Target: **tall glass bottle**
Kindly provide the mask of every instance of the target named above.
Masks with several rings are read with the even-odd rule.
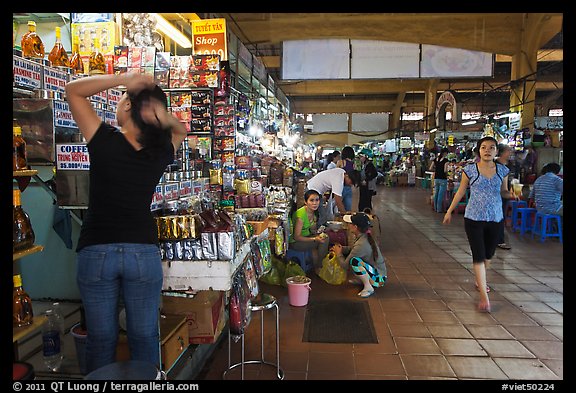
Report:
[[[70,67],[70,63],[69,58],[66,51],[63,46],[61,40],[61,32],[60,27],[55,27],[55,34],[56,40],[54,46],[48,56],[48,60],[50,61],[51,66],[56,67]]]
[[[22,170],[28,169],[26,147],[26,143],[22,136],[22,131],[20,126],[13,126],[13,171]]]
[[[84,74],[84,64],[82,60],[81,56],[79,52],[78,38],[75,34],[73,37],[73,51],[72,56],[70,60],[70,68],[71,68],[74,75],[83,74]]]
[[[105,60],[103,55],[100,49],[100,42],[99,38],[94,38],[94,49],[91,54],[89,60],[89,75],[101,74],[105,74],[106,72]]]
[[[30,325],[33,321],[33,310],[30,296],[23,290],[21,275],[17,274],[13,276],[13,327],[20,327]]]
[[[44,45],[40,37],[36,32],[36,23],[33,21],[28,21],[28,32],[23,35],[21,41],[21,45],[22,53],[23,57],[32,58],[44,59],[45,52]]]
[[[28,214],[23,209],[21,205],[21,195],[19,189],[13,189],[13,251],[17,251],[32,247],[35,240],[35,235]]]

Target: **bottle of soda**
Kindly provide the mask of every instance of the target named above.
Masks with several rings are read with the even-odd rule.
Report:
[[[42,328],[43,358],[45,366],[50,370],[54,372],[58,371],[61,366],[63,358],[61,343],[61,339],[59,323],[53,309],[49,309],[44,313],[47,319]]]

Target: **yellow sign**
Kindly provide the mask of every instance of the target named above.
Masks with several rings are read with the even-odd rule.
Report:
[[[453,144],[454,146],[454,136],[450,135],[448,138],[448,145],[452,146]]]
[[[227,61],[227,47],[226,24],[226,20],[222,18],[217,19],[209,19],[194,21],[192,21],[193,49],[193,55],[219,55],[221,61]]]

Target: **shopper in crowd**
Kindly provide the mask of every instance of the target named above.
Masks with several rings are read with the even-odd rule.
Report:
[[[533,200],[537,210],[547,214],[557,214],[563,217],[563,203],[562,199],[563,193],[563,179],[558,176],[561,169],[560,165],[556,163],[547,163],[542,169],[541,176],[536,179],[529,194],[529,198]]]
[[[119,331],[118,310],[119,301],[123,300],[126,312],[127,334],[131,359],[149,362],[159,367],[159,311],[163,276],[157,227],[150,210],[150,204],[155,188],[168,165],[174,162],[175,153],[187,135],[185,125],[167,111],[166,95],[155,83],[151,76],[135,73],[100,75],[73,80],[66,85],[66,96],[73,118],[86,141],[90,159],[89,188],[89,205],[83,221],[77,246],[77,281],[85,312],[87,328],[86,357],[88,372],[114,362]],[[97,93],[123,85],[126,89],[117,106],[116,115],[119,128],[109,125],[102,120],[93,108],[89,98]]]
[[[325,225],[333,216],[333,204],[335,204],[339,213],[344,214],[351,210],[347,210],[343,202],[343,190],[345,185],[350,186],[359,186],[361,180],[360,173],[356,170],[352,170],[348,173],[342,168],[333,168],[335,169],[326,170],[318,173],[307,182],[307,190],[316,190],[322,196],[327,193],[331,194],[325,204],[321,199],[321,204],[319,210],[319,225]]]
[[[331,154],[331,159],[326,168],[327,169],[332,169],[337,167],[337,162],[339,161],[341,153],[337,150],[336,150],[329,154]]]
[[[508,164],[512,151],[511,147],[508,145],[501,142],[498,146],[498,151],[496,161],[504,166],[508,166]],[[511,249],[511,247],[506,239],[509,238],[505,229],[505,225],[502,225],[500,231],[498,246],[499,248],[507,250]],[[505,212],[506,205],[509,199],[502,198],[502,204],[503,212]],[[509,175],[508,178],[508,189],[511,189],[511,180]]]
[[[371,222],[368,215],[364,213],[356,213],[352,215],[344,215],[343,220],[348,223],[348,229],[353,235],[355,239],[351,246],[343,246],[337,243],[333,245],[331,249],[337,257],[341,266],[350,265],[355,277],[348,282],[350,283],[363,285],[363,289],[358,294],[359,297],[366,298],[374,294],[374,288],[383,287],[387,280],[387,270],[384,258],[381,251],[371,233]]]
[[[443,219],[443,223],[447,224],[451,223],[452,213],[466,192],[467,188],[470,187],[470,194],[464,215],[464,226],[472,253],[473,264],[476,286],[480,294],[479,311],[491,312],[491,308],[488,295],[489,288],[486,282],[486,270],[489,266],[496,249],[501,231],[500,227],[504,225],[504,218],[501,198],[514,198],[513,194],[507,189],[509,168],[494,160],[497,153],[497,141],[492,137],[488,136],[478,140],[477,147],[480,158],[480,162],[465,165],[459,187]]]
[[[434,210],[439,213],[444,211],[443,207],[443,203],[445,196],[447,188],[448,181],[447,177],[447,173],[449,162],[447,156],[449,152],[448,148],[444,147],[440,152],[435,159],[431,164],[429,170],[434,172]]]
[[[298,251],[311,251],[313,258],[313,264],[316,271],[320,269],[323,258],[328,252],[329,241],[326,235],[318,233],[319,208],[322,197],[318,191],[314,190],[307,190],[304,195],[304,205],[292,213],[289,240],[289,248]]]
[[[340,158],[337,162],[337,168],[343,168],[347,172],[354,170],[354,166],[355,152],[351,146],[344,146],[340,155]],[[346,212],[352,210],[353,193],[352,187],[348,185],[344,185],[343,193],[342,197]]]
[[[373,155],[372,151],[368,149],[362,149],[359,155],[361,165],[361,182],[359,188],[359,194],[358,211],[363,212],[367,208],[372,209],[372,198],[376,191],[376,179],[378,175],[378,172],[371,159]]]

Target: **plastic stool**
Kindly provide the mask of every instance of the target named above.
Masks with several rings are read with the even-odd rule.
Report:
[[[232,334],[229,331],[228,340],[228,369],[223,374],[223,379],[226,379],[227,372],[237,367],[241,366],[241,379],[244,380],[244,364],[260,364],[272,366],[276,368],[276,375],[279,380],[284,380],[284,372],[279,365],[279,309],[277,301],[275,297],[265,293],[261,293],[256,299],[252,299],[249,308],[251,312],[261,311],[260,318],[261,324],[260,328],[261,342],[261,354],[260,359],[254,360],[245,360],[244,355],[245,351],[244,342],[245,334],[238,335],[241,337],[241,348],[242,352],[241,357],[241,362],[231,365],[231,338]],[[264,360],[264,311],[275,308],[276,326],[275,334],[276,342],[276,363],[272,363]]]
[[[299,264],[306,273],[310,271],[314,268],[312,260],[312,251],[299,251],[292,249],[288,249],[286,252],[286,259],[290,260],[290,259],[294,258],[298,259]]]
[[[516,216],[516,210],[517,208],[521,208],[528,207],[526,201],[520,200],[510,199],[506,204],[505,213],[504,211],[505,222],[507,226],[512,227],[514,226],[514,222],[513,222]]]
[[[535,215],[538,209],[525,207],[523,208],[516,208],[516,215],[513,221],[513,231],[520,231],[520,235],[524,235],[527,232],[531,232],[533,227]]]
[[[551,237],[558,237],[561,244],[563,242],[562,237],[561,216],[557,214],[548,214],[540,212],[537,212],[534,220],[534,224],[532,230],[532,238],[537,233],[540,237],[540,241],[543,242],[546,238]],[[552,225],[555,219],[556,223],[556,231],[552,231]]]
[[[166,376],[165,372],[159,370],[154,364],[145,361],[129,360],[131,361],[115,362],[99,368],[91,372],[83,378],[86,380],[156,380],[166,380]]]

